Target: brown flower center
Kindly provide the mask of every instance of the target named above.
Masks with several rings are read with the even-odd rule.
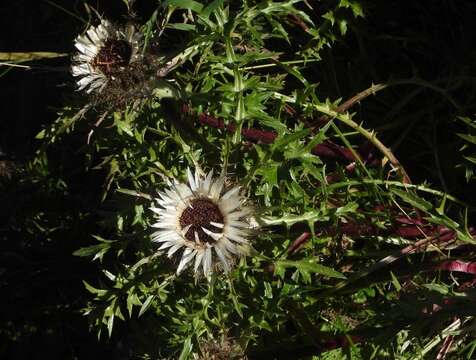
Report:
[[[104,74],[109,75],[112,73],[116,72],[122,67],[127,65],[130,61],[132,54],[132,48],[130,44],[124,40],[120,40],[110,39],[105,41],[104,45],[101,48],[98,53],[95,57],[92,63],[93,66],[100,69]]]
[[[184,228],[191,225],[185,236],[189,241],[195,241],[195,233],[196,231],[201,242],[214,243],[215,241],[212,237],[208,235],[203,231],[202,227],[215,233],[222,231],[220,229],[210,224],[210,222],[220,223],[223,224],[224,218],[218,206],[210,200],[205,198],[201,198],[191,201],[190,205],[182,212],[179,220],[181,227]]]

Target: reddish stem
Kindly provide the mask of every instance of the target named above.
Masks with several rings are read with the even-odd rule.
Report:
[[[423,226],[424,224],[424,222],[420,219],[410,218],[412,217],[406,216],[397,216],[395,219],[395,221],[402,224],[415,225]]]
[[[455,260],[453,261],[447,261],[443,262],[435,267],[436,270],[441,270],[459,272],[467,273],[469,274],[476,275],[476,262],[464,262],[459,260]]]
[[[299,251],[309,239],[311,235],[312,234],[308,232],[304,232],[298,237],[297,237],[289,247],[288,249],[288,253],[292,255],[293,254]]]
[[[317,144],[312,150],[312,154],[319,156],[340,160],[354,161],[355,157],[349,149],[338,145],[328,140],[321,144]],[[272,144],[278,136],[276,132],[272,131],[249,128],[247,129],[242,129],[241,133],[246,139],[265,144]],[[198,117],[201,124],[211,126],[222,130],[226,129],[227,132],[232,133],[236,130],[236,126],[232,124],[225,125],[224,120],[202,113],[198,115]]]

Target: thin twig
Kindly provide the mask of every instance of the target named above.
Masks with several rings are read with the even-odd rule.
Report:
[[[109,111],[106,111],[99,117],[98,121],[94,124],[94,128],[89,131],[87,138],[87,142],[88,146],[90,142],[90,139],[93,133],[95,128],[99,127],[99,125],[103,122],[107,115],[108,115]]]
[[[315,109],[319,111],[334,119],[338,120],[357,131],[371,142],[388,160],[401,174],[403,183],[411,184],[410,178],[401,164],[390,149],[388,148],[377,138],[375,133],[365,129],[354,121],[351,118],[348,114],[341,114],[334,110],[329,109],[327,106],[318,105],[314,105]]]
[[[336,112],[341,113],[345,112],[351,108],[352,106],[361,101],[367,97],[371,95],[375,95],[379,91],[384,89],[389,85],[385,84],[372,84],[372,86],[360,92],[340,105],[336,108]],[[319,124],[325,123],[329,121],[329,117],[326,115],[322,115],[318,120]]]

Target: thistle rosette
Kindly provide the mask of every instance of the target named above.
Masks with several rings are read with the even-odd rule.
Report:
[[[193,175],[189,168],[187,171],[188,183],[169,182],[169,188],[159,193],[159,198],[155,199],[158,205],[150,208],[158,215],[158,221],[152,226],[159,229],[152,236],[152,240],[161,244],[158,251],[167,250],[167,257],[172,257],[178,250],[183,250],[177,270],[178,275],[190,264],[194,261],[194,275],[198,275],[202,272],[208,278],[217,269],[221,267],[225,273],[229,272],[235,260],[248,254],[250,249],[250,244],[249,240],[253,232],[252,208],[246,198],[240,194],[240,187],[236,186],[225,189],[225,176],[213,178],[213,170],[203,177],[197,169]]]

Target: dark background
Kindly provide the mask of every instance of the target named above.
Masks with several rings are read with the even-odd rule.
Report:
[[[366,17],[352,24],[347,36],[323,54],[323,62],[311,69],[315,82],[320,82],[321,99],[348,98],[374,83],[385,82],[395,79],[413,79],[436,85],[439,91],[415,83],[393,87],[367,99],[353,109],[368,128],[376,128],[382,140],[394,150],[415,183],[427,180],[435,188],[447,191],[471,203],[475,200],[471,184],[466,183],[462,169],[456,166],[462,159],[458,150],[461,145],[455,133],[465,129],[453,119],[458,115],[472,115],[475,111],[475,81],[476,59],[474,27],[476,2],[433,0],[429,1],[389,0],[367,2]],[[80,280],[96,278],[98,269],[91,262],[71,255],[74,251],[88,242],[95,226],[94,217],[79,220],[80,214],[100,205],[96,189],[102,184],[102,175],[85,173],[67,166],[77,158],[78,139],[63,143],[61,149],[49,150],[51,175],[64,179],[68,185],[62,192],[60,185],[34,179],[3,181],[0,191],[0,359],[79,359],[100,358],[129,359],[134,342],[129,334],[131,324],[116,323],[112,339],[98,341],[80,310],[89,297]],[[31,63],[33,70],[12,69],[0,77],[0,161],[20,167],[32,158],[39,144],[34,137],[44,127],[56,120],[57,112],[74,91],[73,81],[68,72],[69,58]],[[2,1],[0,8],[0,51],[40,51],[73,52],[73,38],[85,27],[82,22],[46,1]],[[126,10],[122,1],[88,1],[105,17],[119,21],[126,21]],[[138,22],[148,19],[157,3],[145,0],[136,2]],[[85,17],[83,1],[59,2],[69,12]],[[50,232],[41,231],[45,225],[55,229]],[[8,68],[0,66],[0,74]]]

